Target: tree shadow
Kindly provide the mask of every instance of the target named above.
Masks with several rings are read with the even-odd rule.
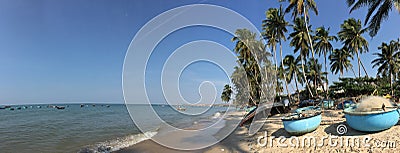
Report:
[[[330,125],[324,129],[324,131],[325,133],[337,136],[360,136],[369,134],[371,133],[367,133],[359,131],[356,130],[351,128],[344,120],[343,122],[335,123]],[[339,134],[337,130],[337,129],[339,125],[344,125],[348,131],[343,134]]]

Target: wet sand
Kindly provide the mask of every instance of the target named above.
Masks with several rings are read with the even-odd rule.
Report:
[[[210,147],[199,150],[185,151],[176,150],[164,147],[150,140],[143,141],[133,146],[117,151],[118,153],[137,152],[154,153],[158,152],[167,153],[205,152],[213,153],[218,152],[264,152],[269,153],[310,152],[336,152],[334,153],[349,152],[400,152],[400,125],[399,123],[393,127],[384,131],[372,133],[365,133],[354,130],[346,124],[344,116],[341,110],[326,110],[323,114],[321,125],[314,131],[297,137],[300,141],[303,139],[308,140],[306,139],[313,136],[316,140],[315,146],[306,144],[303,147],[300,142],[299,145],[290,146],[291,135],[288,134],[284,129],[281,119],[282,115],[279,114],[268,118],[265,124],[259,132],[252,136],[248,135],[247,127],[237,127],[234,132],[220,142]],[[278,138],[279,137],[287,139],[279,145],[278,139],[273,139],[274,141],[271,145],[269,140],[264,146],[264,139],[260,139],[259,143],[257,143],[258,138],[264,138],[266,133],[268,140],[272,137]],[[226,125],[228,126],[235,121],[240,120],[243,114],[237,114],[231,116],[226,119]],[[347,128],[347,132],[343,135],[339,135],[336,128],[340,125],[345,125]],[[357,139],[357,137],[360,141],[359,147],[357,144],[357,140],[352,147],[353,141]],[[369,147],[365,146],[364,139],[368,140]],[[338,143],[336,145],[330,146],[336,142]],[[349,142],[347,147],[345,141]],[[282,144],[286,144],[288,146],[282,146]],[[292,140],[293,144],[297,141]],[[342,143],[340,143],[340,139],[342,139]],[[228,128],[223,128],[222,131],[226,129]],[[331,137],[331,143],[329,140]],[[218,135],[213,136],[218,137]]]

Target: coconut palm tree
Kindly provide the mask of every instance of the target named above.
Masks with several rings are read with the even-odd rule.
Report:
[[[295,58],[295,57],[291,55],[286,55],[283,61],[285,69],[285,72],[288,74],[287,79],[288,77],[288,82],[291,82],[293,80],[295,81],[296,91],[298,95],[297,99],[298,98],[300,101],[300,95],[298,85],[298,77],[297,77],[301,72],[300,71],[301,63],[300,65],[301,59],[299,58]]]
[[[292,16],[294,20],[296,18],[300,15],[303,15],[307,17],[309,14],[308,15],[308,10],[310,9],[315,12],[316,15],[318,15],[318,10],[316,4],[314,0],[288,0],[289,1],[289,5],[285,10],[286,13],[292,12]],[[286,0],[281,0],[281,2],[286,1]],[[306,18],[304,18],[305,20],[306,23]]]
[[[381,23],[389,17],[389,14],[393,8],[396,8],[399,12],[400,14],[400,1],[398,0],[351,0],[347,0],[347,3],[350,8],[351,6],[350,13],[351,13],[355,10],[359,9],[359,8],[367,6],[368,7],[368,11],[366,15],[366,19],[364,25],[367,25],[368,22],[369,35],[372,37],[376,35],[380,28]]]
[[[313,83],[313,87],[316,91],[316,95],[318,96],[318,92],[317,92],[319,87],[322,86],[323,86],[323,82],[327,81],[326,80],[324,76],[326,72],[322,72],[322,65],[318,63],[318,59],[315,59],[311,58],[307,63],[306,69],[307,82],[309,82],[309,84]],[[317,63],[316,65],[313,64]]]
[[[289,2],[289,4],[285,11],[287,13],[292,12],[293,21],[294,19],[295,21],[298,15],[302,15],[306,29],[308,38],[308,42],[310,45],[311,52],[312,58],[315,58],[315,54],[313,46],[313,41],[311,37],[309,28],[311,28],[308,26],[309,20],[308,22],[309,12],[310,8],[316,15],[318,15],[318,11],[317,6],[314,0],[288,0]],[[314,65],[317,65],[317,63],[314,63]],[[285,0],[279,0],[282,1],[287,1]],[[313,94],[310,91],[311,95]]]
[[[256,34],[246,29],[238,29],[235,33],[235,37],[232,38],[232,41],[236,43],[234,50],[235,53],[237,54],[238,62],[243,69],[244,69],[245,75],[248,81],[250,95],[249,95],[249,105],[257,105],[260,101],[261,96],[263,91],[262,88],[262,80],[261,69],[260,71],[261,66],[267,62],[269,62],[267,57],[271,55],[265,51],[265,45],[260,40],[256,40]]]
[[[226,84],[224,87],[223,92],[222,91],[221,97],[222,101],[227,102],[229,102],[231,98],[232,90],[230,85]]]
[[[339,38],[347,49],[352,53],[357,55],[358,65],[358,74],[360,78],[361,76],[361,69],[360,67],[362,66],[367,77],[368,77],[368,75],[361,61],[360,56],[363,52],[368,52],[368,41],[362,36],[367,30],[366,28],[362,28],[361,20],[357,20],[353,18],[349,19],[345,20],[343,24],[341,24],[341,29],[338,34]]]
[[[322,53],[324,57],[324,60],[325,72],[327,72],[327,54],[332,52],[333,48],[332,44],[331,43],[332,41],[336,41],[339,39],[335,36],[329,35],[329,32],[330,28],[326,29],[324,28],[326,27],[320,27],[316,29],[315,37],[314,37],[316,42],[315,45],[315,49],[317,54],[318,54],[320,57]],[[328,79],[328,75],[326,75],[326,80],[327,80],[326,84],[327,84],[326,94],[328,97],[329,90],[328,86],[329,84]]]
[[[352,65],[349,59],[353,59],[353,57],[351,53],[345,48],[340,48],[342,49],[335,49],[329,57],[331,68],[332,73],[337,74],[339,71],[340,73],[340,77],[343,77],[344,70],[348,71],[347,70],[352,67]]]
[[[246,76],[246,73],[243,67],[239,66],[235,66],[234,69],[234,71],[231,76],[231,79],[234,86],[235,96],[234,104],[238,105],[242,105],[246,104],[250,105],[249,102],[250,93],[249,88],[250,88],[249,85],[248,80]]]
[[[304,23],[304,22],[305,21],[300,18],[296,18],[296,19],[294,22],[293,28],[293,32],[289,34],[289,38],[291,39],[290,44],[291,47],[294,47],[294,53],[298,53],[296,52],[300,51],[300,56],[302,68],[303,76],[303,80],[306,84],[308,90],[312,98],[313,96],[313,94],[307,81],[306,82],[305,68],[304,63],[306,59],[306,58],[309,54],[310,48],[308,33],[306,29],[307,29]]]
[[[396,51],[396,41],[392,41],[388,44],[383,42],[378,48],[382,52],[372,54],[377,56],[377,58],[372,61],[371,64],[373,64],[373,68],[378,67],[378,75],[386,76],[390,76],[390,82],[391,92],[392,96],[394,94],[393,87],[393,77],[398,69],[400,64],[399,58],[400,52],[399,53],[397,49]]]
[[[262,25],[263,29],[263,38],[267,40],[268,44],[272,49],[275,54],[275,61],[276,59],[276,42],[278,42],[280,46],[280,51],[281,65],[283,65],[282,44],[282,40],[286,42],[286,38],[285,33],[288,31],[286,27],[290,24],[284,19],[285,14],[282,9],[282,4],[279,9],[275,8],[270,8],[266,13],[266,19],[264,20]],[[285,84],[286,89],[289,100],[289,102],[291,98],[290,95],[288,88],[288,84],[287,79],[283,79]],[[285,73],[283,73],[283,78],[287,78]]]

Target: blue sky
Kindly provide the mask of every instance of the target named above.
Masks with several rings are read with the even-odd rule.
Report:
[[[159,14],[173,8],[184,5],[201,3],[218,5],[234,10],[250,20],[256,26],[261,30],[261,22],[265,17],[265,11],[271,7],[279,7],[279,3],[275,0],[225,1],[196,1],[192,0],[166,1],[159,0],[145,1],[118,0],[114,1],[104,0],[91,1],[87,0],[0,0],[0,104],[39,103],[86,102],[106,102],[123,103],[122,84],[122,70],[125,54],[132,39],[142,26]],[[163,63],[173,51],[188,42],[203,39],[215,41],[225,46],[229,49],[233,49],[234,43],[230,41],[231,34],[208,27],[194,27],[179,30],[171,34],[160,43],[149,60],[146,79],[147,90],[151,99],[155,101],[164,101],[159,86],[160,81],[159,74]],[[229,80],[220,69],[211,63],[199,62],[188,66],[182,74],[180,88],[185,99],[199,100],[198,89],[199,82],[207,80],[216,82],[217,98],[218,102],[222,85]],[[349,15],[345,1],[317,1],[319,16],[311,15],[311,23],[314,29],[320,26],[331,27],[331,33],[337,33],[343,20],[352,17],[364,20],[366,9],[360,9]],[[400,36],[400,30],[398,26],[400,22],[400,16],[397,12],[392,11],[388,20],[384,22],[377,36],[372,39],[367,35],[365,36],[369,42],[370,53],[362,55],[362,59],[370,76],[375,76],[377,69],[372,69],[371,62],[374,57],[371,53],[378,52],[377,47],[383,41],[387,42]],[[286,41],[283,48],[285,55],[293,52]],[[337,80],[337,75],[329,75],[331,81]],[[333,45],[338,48],[342,45],[338,42]],[[352,76],[350,72],[344,76]],[[354,60],[353,65],[357,65]]]

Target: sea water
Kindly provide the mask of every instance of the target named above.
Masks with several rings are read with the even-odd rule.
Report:
[[[122,104],[87,104],[82,107],[78,104],[56,104],[60,106],[65,106],[65,109],[58,109],[50,107],[47,105],[26,105],[20,109],[10,110],[4,109],[0,109],[0,152],[39,152],[43,153],[68,152],[104,152],[115,151],[135,144],[155,135],[160,131],[161,125],[154,125],[153,128],[143,132],[138,129],[130,117],[126,106]],[[186,128],[198,123],[205,122],[215,121],[215,119],[222,116],[221,113],[227,111],[227,107],[212,107],[207,111],[200,115],[185,115],[166,105],[151,105],[160,118],[170,125],[179,128]],[[129,107],[131,111],[139,111],[146,106],[136,105],[133,107]],[[196,106],[188,106],[186,111],[195,110],[204,110],[204,108]],[[147,124],[151,124],[151,119]],[[141,115],[146,116],[146,114]]]

